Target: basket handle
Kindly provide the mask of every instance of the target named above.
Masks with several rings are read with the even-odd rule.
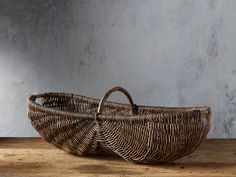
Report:
[[[117,86],[114,87],[106,92],[106,93],[101,99],[99,103],[98,110],[97,108],[97,113],[95,114],[100,114],[105,102],[110,95],[114,92],[119,91],[125,94],[128,99],[132,109],[132,114],[138,113],[137,112],[137,107],[133,102],[132,98],[128,92],[128,91],[121,87]]]

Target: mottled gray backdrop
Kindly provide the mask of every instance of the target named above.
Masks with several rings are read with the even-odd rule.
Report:
[[[50,91],[59,91],[79,93],[83,95],[100,98],[106,90],[115,85],[120,85],[128,89],[137,104],[171,106],[187,106],[208,105],[212,107],[212,124],[209,138],[236,138],[236,4],[236,0],[101,0],[0,0],[0,113],[1,117],[0,126],[0,136],[37,136],[36,132],[32,129],[26,115],[26,98],[29,94]],[[124,99],[119,99],[117,94],[116,100],[127,101]]]

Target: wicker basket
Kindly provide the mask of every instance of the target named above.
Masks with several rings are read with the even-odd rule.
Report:
[[[195,150],[205,138],[210,128],[210,107],[174,108],[134,105],[129,93],[124,89],[120,87],[114,87],[106,93],[104,97],[100,100],[83,96],[67,93],[48,93],[30,96],[28,99],[29,110],[28,115],[34,128],[38,131],[43,138],[57,147],[73,154],[80,155],[111,152],[117,154],[126,160],[141,163],[151,163],[172,161],[189,154]],[[116,91],[121,91],[126,95],[131,105],[106,101],[110,94]]]

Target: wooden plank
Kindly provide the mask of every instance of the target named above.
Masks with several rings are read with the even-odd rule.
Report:
[[[100,156],[98,155],[94,156],[79,157],[68,154],[61,150],[55,148],[51,145],[38,138],[0,138],[0,176],[5,177],[12,176],[16,177],[31,176],[41,177],[66,176],[72,177],[79,176],[87,177],[92,176],[149,176],[184,177],[188,176],[195,177],[207,176],[212,177],[225,177],[236,176],[236,140],[231,139],[231,140],[226,139],[218,140],[207,140],[192,154],[173,163],[149,165],[139,165],[124,161],[123,159],[117,156]]]
[[[17,149],[23,149],[27,148],[34,149],[54,149],[54,146],[46,142],[41,138],[37,137],[29,137],[15,138],[3,137],[5,138],[0,138],[0,148]]]

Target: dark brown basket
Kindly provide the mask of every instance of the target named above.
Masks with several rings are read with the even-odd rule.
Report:
[[[120,87],[114,87],[106,93],[100,102],[96,99],[68,93],[48,93],[29,96],[28,101],[29,110],[28,114],[33,126],[40,134],[44,139],[59,148],[71,153],[78,155],[93,154],[98,153],[111,152],[115,153],[129,161],[143,163],[150,163],[172,161],[189,154],[195,150],[205,138],[210,128],[210,107],[174,108],[134,105],[129,93],[124,89]],[[126,95],[131,105],[105,101],[110,94],[116,91],[121,91]],[[41,103],[37,102],[41,99]]]

